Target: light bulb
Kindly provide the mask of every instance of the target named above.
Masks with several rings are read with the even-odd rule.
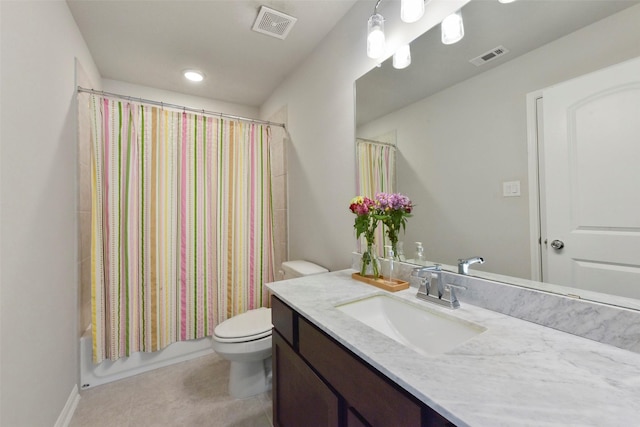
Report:
[[[425,7],[425,0],[401,0],[401,21],[408,23],[412,23],[417,21],[424,15]]]
[[[204,75],[200,72],[195,70],[185,70],[183,74],[185,78],[186,78],[191,81],[196,82],[200,82],[204,79]]]
[[[385,50],[384,18],[380,14],[375,14],[370,17],[368,21],[367,53],[368,57],[375,59],[380,57],[384,54]]]
[[[447,45],[455,43],[461,40],[464,36],[464,27],[461,12],[457,11],[444,19],[441,24],[442,43]]]
[[[393,57],[393,67],[397,69],[403,69],[407,67],[411,64],[411,58],[410,47],[408,44],[400,46],[396,52]]]

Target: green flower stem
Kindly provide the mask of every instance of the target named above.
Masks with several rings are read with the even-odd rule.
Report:
[[[373,275],[374,279],[379,277],[379,269],[378,260],[374,253],[373,246],[373,242],[368,240],[367,243],[367,249],[362,255],[361,272],[361,276],[365,276],[367,271],[368,266],[371,265]]]

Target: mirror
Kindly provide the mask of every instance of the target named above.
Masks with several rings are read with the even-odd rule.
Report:
[[[639,301],[565,288],[569,283],[547,284],[530,280],[540,278],[539,266],[532,261],[532,240],[530,218],[536,202],[529,191],[528,123],[527,94],[640,55],[639,37],[640,7],[637,1],[553,1],[521,0],[508,4],[485,0],[473,0],[462,8],[466,36],[457,44],[445,46],[440,41],[440,26],[435,27],[411,43],[412,63],[407,69],[395,70],[389,59],[356,81],[356,137],[390,142],[389,134],[393,134],[398,149],[396,168],[397,191],[409,196],[415,204],[414,217],[410,219],[403,240],[406,259],[414,258],[415,241],[422,241],[427,261],[455,265],[459,257],[484,256],[486,263],[472,266],[472,274],[552,291],[632,307],[640,306]],[[492,52],[503,53],[487,61]],[[469,61],[478,57],[478,67]]]

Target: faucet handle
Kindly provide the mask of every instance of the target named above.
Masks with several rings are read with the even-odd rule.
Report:
[[[445,288],[449,288],[459,290],[467,290],[467,287],[459,285],[447,283],[445,286]]]
[[[456,291],[462,291],[467,290],[467,287],[459,285],[447,283],[446,285],[445,283],[444,289],[449,292],[448,298],[453,308],[457,308],[460,306],[456,293]]]
[[[420,273],[419,268],[414,268],[411,272],[409,281],[411,284],[411,286],[418,286],[418,288],[423,289],[425,285],[425,282],[429,282],[429,278],[425,275]]]
[[[438,272],[442,271],[441,268],[441,264],[436,264],[429,266],[419,267],[413,268],[411,275],[413,276],[424,277],[429,274],[426,273],[434,272]]]
[[[431,292],[433,275],[442,272],[440,264],[436,264],[432,266],[418,267],[413,269],[411,273],[411,277],[415,277],[421,279],[418,287],[418,294],[429,295]]]

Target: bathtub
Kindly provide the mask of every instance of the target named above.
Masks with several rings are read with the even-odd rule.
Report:
[[[135,375],[148,371],[213,353],[210,337],[194,340],[174,343],[160,351],[151,353],[141,352],[135,353],[129,357],[119,359],[115,361],[106,360],[96,366],[92,361],[92,337],[91,326],[89,326],[80,339],[80,389],[86,389]]]

